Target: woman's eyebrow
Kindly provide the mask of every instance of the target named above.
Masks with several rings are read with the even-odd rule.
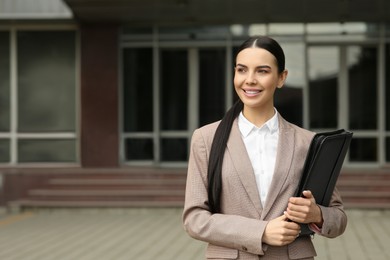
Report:
[[[259,65],[261,66],[257,66],[256,69],[260,69],[264,68],[271,69],[271,66],[267,65]],[[236,66],[244,67],[245,68],[249,68],[245,65],[241,64],[237,64]]]
[[[242,64],[236,64],[236,68],[238,66],[247,68],[248,67]]]

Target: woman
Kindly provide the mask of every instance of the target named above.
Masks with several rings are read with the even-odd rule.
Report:
[[[328,237],[340,236],[346,228],[347,219],[338,190],[334,192],[329,207],[318,206],[310,191],[304,191],[304,197],[293,197],[298,186],[307,152],[314,133],[287,122],[274,107],[274,91],[283,86],[288,73],[286,69],[283,50],[275,40],[265,36],[251,37],[242,44],[236,56],[234,86],[239,98],[238,102],[229,110],[221,121],[210,124],[195,130],[192,139],[188,170],[185,204],[183,215],[184,228],[193,238],[207,242],[206,258],[211,259],[313,259],[316,254],[310,236],[299,236],[301,223],[308,223],[312,230],[321,235]]]

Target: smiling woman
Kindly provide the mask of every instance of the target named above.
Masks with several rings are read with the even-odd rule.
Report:
[[[238,53],[236,60],[236,70],[234,80],[235,89],[239,97],[244,104],[243,115],[259,127],[265,123],[274,113],[274,93],[276,88],[280,88],[283,86],[287,76],[287,71],[285,70],[280,71],[276,60],[272,53],[264,49],[258,48],[246,48]],[[258,57],[257,59],[253,59],[253,57]]]
[[[207,125],[195,130],[192,137],[187,179],[183,223],[188,234],[194,238],[208,243],[206,257],[210,259],[259,259],[259,255],[265,259],[313,259],[316,254],[310,236],[299,236],[301,223],[309,224],[313,231],[325,237],[336,237],[344,232],[347,221],[339,193],[336,189],[328,208],[318,205],[310,191],[304,191],[304,197],[294,197],[302,172],[306,155],[314,133],[299,127],[285,120],[274,107],[274,94],[276,89],[283,87],[287,77],[284,53],[280,45],[274,39],[264,36],[254,36],[244,42],[238,50],[235,63],[234,87],[239,99],[221,120]]]

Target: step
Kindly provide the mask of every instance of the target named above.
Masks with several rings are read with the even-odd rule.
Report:
[[[375,179],[368,179],[370,180],[362,179],[340,179],[337,181],[337,185],[338,187],[341,186],[389,186],[390,188],[390,178],[389,180]]]
[[[390,209],[390,203],[388,202],[382,202],[372,201],[368,202],[358,201],[348,202],[344,201],[344,208],[349,209],[358,209],[356,208],[365,209]]]
[[[154,179],[136,178],[128,179],[99,179],[77,178],[54,178],[48,181],[48,185],[74,185],[81,186],[86,185],[84,186],[95,185],[111,185],[115,186],[126,185],[142,185],[146,184],[151,185],[170,185],[168,186],[175,185],[185,185],[186,181],[185,178],[181,179],[168,179],[164,178]]]
[[[10,202],[9,205],[10,211],[16,213],[20,211],[25,208],[40,208],[38,207],[47,208],[117,208],[140,207],[183,207],[184,201],[146,201],[82,201],[84,200],[73,201],[65,200],[61,201],[41,200],[36,200],[24,199]]]
[[[377,190],[373,191],[340,191],[341,195],[343,199],[348,197],[363,198],[371,198],[390,199],[390,191],[388,190],[382,191],[384,190]]]
[[[52,197],[61,196],[70,196],[74,197],[79,196],[109,196],[113,197],[118,196],[184,196],[184,191],[182,190],[167,189],[159,190],[121,190],[117,189],[111,190],[75,190],[69,189],[65,190],[45,189],[33,189],[28,192],[28,195],[33,196],[54,196]]]

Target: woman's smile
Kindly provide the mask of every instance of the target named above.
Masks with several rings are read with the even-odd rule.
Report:
[[[263,90],[257,89],[243,89],[243,90],[246,95],[246,96],[251,97],[259,95],[262,91]]]

